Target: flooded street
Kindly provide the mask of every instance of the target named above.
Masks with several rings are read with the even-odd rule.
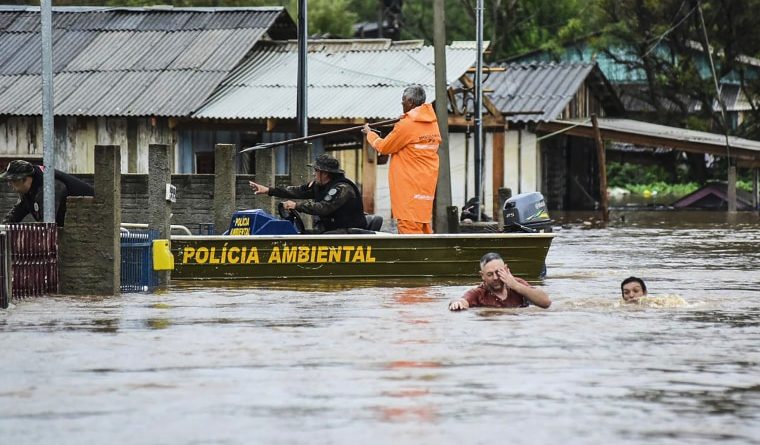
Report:
[[[760,221],[747,215],[731,225],[695,214],[628,214],[623,222],[617,214],[611,227],[587,229],[572,220],[559,228],[547,260],[547,277],[539,284],[554,299],[550,309],[447,311],[447,302],[460,296],[470,285],[429,282],[421,286],[378,287],[370,283],[277,283],[230,287],[174,286],[164,294],[82,299],[59,297],[22,301],[0,315],[2,378],[0,382],[0,436],[4,444],[49,444],[118,443],[182,444],[201,443],[526,444],[549,443],[595,444],[758,443],[760,423]],[[649,305],[621,305],[620,281],[631,274],[645,279],[651,296],[681,296]]]

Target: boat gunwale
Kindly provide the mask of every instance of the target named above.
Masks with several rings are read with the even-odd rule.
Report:
[[[478,239],[483,238],[487,239],[502,238],[506,239],[513,238],[547,238],[551,239],[555,237],[556,233],[513,233],[491,232],[489,233],[468,233],[446,234],[364,234],[331,234],[327,235],[321,234],[275,235],[172,235],[171,240],[183,241],[204,240],[212,241],[223,240],[229,241],[248,240],[266,241],[271,240],[367,240],[414,239],[440,240],[453,239]]]

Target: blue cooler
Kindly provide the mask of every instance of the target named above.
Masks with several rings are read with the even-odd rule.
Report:
[[[298,234],[294,224],[289,221],[277,218],[261,209],[255,209],[253,210],[243,210],[234,212],[232,216],[229,228],[224,235],[283,235]]]

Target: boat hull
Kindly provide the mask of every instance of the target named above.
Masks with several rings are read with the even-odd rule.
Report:
[[[554,234],[523,234],[489,233],[476,234],[397,235],[393,234],[359,235],[294,235],[272,236],[172,236],[171,248],[175,261],[172,280],[268,279],[291,278],[357,278],[368,279],[434,277],[472,277],[477,275],[479,258],[487,252],[497,252],[503,256],[514,274],[529,279],[539,278]]]

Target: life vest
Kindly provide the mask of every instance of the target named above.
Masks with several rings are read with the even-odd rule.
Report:
[[[340,183],[348,184],[354,190],[354,196],[349,199],[340,209],[329,215],[320,217],[320,223],[325,231],[329,231],[338,229],[357,228],[364,229],[366,226],[366,218],[364,214],[361,194],[357,186],[350,180],[344,177],[334,178],[331,182],[321,187],[315,185],[314,190],[315,194],[314,198],[315,202],[323,202],[333,188]]]

